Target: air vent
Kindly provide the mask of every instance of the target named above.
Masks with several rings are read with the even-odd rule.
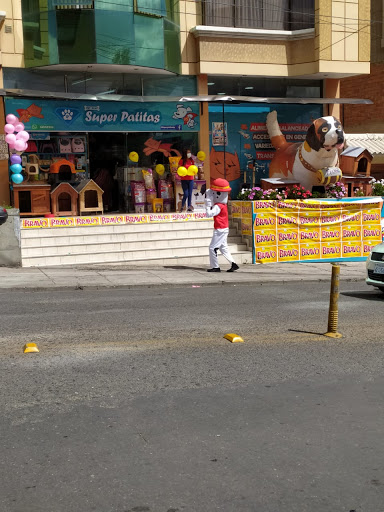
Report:
[[[12,25],[5,25],[5,33],[11,33],[13,32]]]

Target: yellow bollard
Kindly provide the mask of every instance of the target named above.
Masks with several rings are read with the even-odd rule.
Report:
[[[324,335],[329,337],[336,338],[340,338],[343,336],[337,332],[338,324],[338,307],[339,289],[339,285],[340,265],[336,263],[332,263],[332,275],[331,279],[330,302],[329,306],[328,327],[328,331]]]

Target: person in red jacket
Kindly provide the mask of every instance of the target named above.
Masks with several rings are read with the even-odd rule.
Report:
[[[181,212],[184,210],[186,202],[188,202],[188,211],[193,211],[192,200],[192,196],[194,180],[194,176],[187,175],[185,176],[181,176],[181,183],[183,191],[182,205],[180,211]],[[179,167],[182,166],[187,169],[196,162],[192,158],[192,154],[189,149],[185,149],[182,153],[182,157],[179,162]]]
[[[227,239],[229,231],[228,210],[227,201],[228,203],[228,194],[231,190],[228,180],[218,178],[211,183],[211,188],[206,191],[206,197],[205,202],[207,217],[214,217],[214,233],[209,248],[210,264],[211,268],[206,271],[211,272],[220,272],[217,253],[219,249],[222,254],[232,265],[226,272],[234,272],[240,268],[234,261],[227,245]]]

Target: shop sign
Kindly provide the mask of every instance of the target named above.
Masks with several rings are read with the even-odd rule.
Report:
[[[284,202],[278,201],[272,202],[275,206],[271,207],[271,201],[259,201],[253,203],[253,222],[254,262],[261,263],[273,262],[312,261],[326,260],[331,261],[353,261],[365,259],[373,246],[382,240],[381,218],[382,200],[378,197],[377,200],[359,200],[337,201],[291,200]],[[291,211],[287,213],[287,208],[283,208],[285,202]]]
[[[120,132],[194,132],[199,131],[199,102],[179,104],[175,102],[147,102],[143,103],[131,102],[97,101],[57,100],[14,98],[5,98],[6,114],[12,113],[18,116],[25,126],[27,131],[39,132],[62,131],[88,132],[99,131]]]

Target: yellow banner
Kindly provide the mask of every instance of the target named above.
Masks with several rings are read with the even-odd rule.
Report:
[[[324,260],[361,259],[366,258],[372,247],[382,241],[381,217],[382,199],[372,199],[368,201],[363,199],[354,201],[326,201],[304,200],[276,201],[253,201],[253,213],[254,261],[260,263],[298,261]]]

